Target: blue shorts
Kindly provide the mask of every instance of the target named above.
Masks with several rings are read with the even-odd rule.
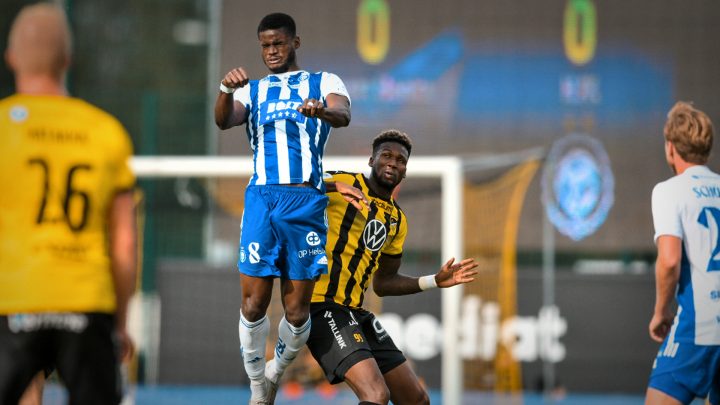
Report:
[[[696,397],[705,398],[709,395],[711,404],[720,404],[720,346],[700,346],[684,342],[673,342],[672,350],[668,350],[668,337],[661,346],[654,362],[648,386],[658,390],[672,397],[685,404],[689,404]]]
[[[327,228],[327,219],[326,212],[328,197],[315,188],[310,187],[275,185],[263,185],[261,186],[248,186],[245,195],[245,204],[241,228],[238,268],[241,273],[256,277],[277,277],[296,280],[312,280],[327,272],[327,259],[325,251]]]

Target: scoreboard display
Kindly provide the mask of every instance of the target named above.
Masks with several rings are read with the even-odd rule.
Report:
[[[666,113],[676,100],[690,100],[720,123],[720,47],[716,38],[720,38],[720,3],[712,0],[679,1],[565,0],[540,1],[468,0],[361,0],[333,2],[322,0],[295,2],[274,0],[255,3],[228,1],[223,2],[220,77],[232,67],[245,66],[252,78],[260,78],[269,73],[262,63],[255,28],[265,14],[280,11],[293,15],[302,44],[297,53],[299,66],[310,71],[321,70],[337,73],[345,83],[352,99],[352,121],[349,127],[334,131],[326,154],[368,154],[370,141],[381,129],[397,128],[409,133],[415,143],[414,155],[452,154],[475,156],[522,150],[539,146],[549,151],[555,142],[567,137],[581,137],[600,147],[608,167],[597,168],[612,175],[610,206],[593,231],[557,238],[557,249],[600,252],[653,250],[650,196],[653,185],[671,175],[664,162],[662,129]],[[541,175],[537,175],[527,194],[518,238],[519,249],[540,249],[542,224]],[[219,154],[249,153],[242,127],[236,130],[240,136],[220,136]]]

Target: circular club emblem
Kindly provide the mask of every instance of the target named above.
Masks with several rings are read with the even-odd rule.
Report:
[[[580,240],[595,232],[605,221],[614,201],[614,179],[607,154],[599,141],[587,135],[571,134],[555,142],[548,155],[542,178],[542,200],[550,220],[560,232],[574,240]]]
[[[311,246],[316,246],[320,244],[321,243],[321,239],[317,233],[313,231],[312,231],[307,234],[306,238],[306,242]]]
[[[239,250],[239,259],[241,263],[243,263],[247,260],[247,256],[244,248],[241,246]]]
[[[384,244],[387,237],[387,231],[383,223],[376,219],[373,219],[367,223],[363,233],[363,241],[368,250],[374,251],[378,251]]]
[[[28,111],[26,107],[21,105],[16,105],[18,106],[13,106],[10,110],[9,114],[12,121],[15,122],[19,123],[25,121],[28,117]]]

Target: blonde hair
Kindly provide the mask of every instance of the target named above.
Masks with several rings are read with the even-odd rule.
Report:
[[[713,141],[713,125],[709,117],[702,111],[694,108],[690,102],[679,101],[672,107],[667,116],[667,120],[664,127],[664,134],[665,140],[671,142],[674,146],[681,158],[687,162],[697,164],[705,164],[709,157]]]
[[[58,77],[63,74],[69,62],[72,49],[72,40],[67,16],[61,7],[50,3],[38,3],[23,8],[16,17],[11,27],[8,40],[8,52],[12,55],[15,62],[14,68],[16,73],[35,74],[48,74]]]

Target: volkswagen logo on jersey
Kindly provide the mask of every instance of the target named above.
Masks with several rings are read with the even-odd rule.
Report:
[[[576,241],[580,240],[595,232],[604,222],[614,201],[614,180],[607,153],[599,141],[587,135],[573,134],[556,141],[553,145],[548,156],[542,179],[542,199],[548,217],[560,232]]]
[[[307,234],[306,238],[306,242],[311,246],[316,246],[320,244],[321,243],[321,239],[317,233],[313,231],[312,231]]]
[[[363,241],[368,250],[374,251],[378,251],[384,244],[387,237],[387,231],[383,223],[376,219],[373,219],[367,223],[363,233]]]

